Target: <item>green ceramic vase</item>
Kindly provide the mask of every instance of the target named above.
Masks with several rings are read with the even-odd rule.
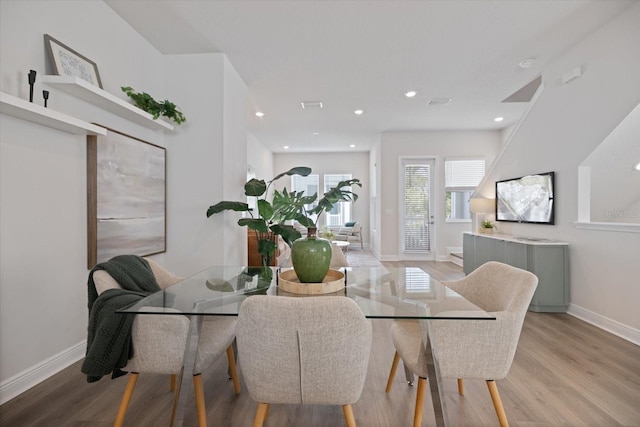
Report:
[[[316,228],[308,228],[308,235],[293,242],[291,250],[291,259],[293,267],[298,278],[303,283],[321,283],[326,275],[329,269],[331,258],[331,245],[328,240],[316,237]]]

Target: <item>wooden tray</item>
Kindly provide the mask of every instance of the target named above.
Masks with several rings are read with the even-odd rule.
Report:
[[[333,293],[345,288],[345,274],[339,271],[330,269],[324,279],[322,283],[301,283],[296,275],[294,270],[287,270],[279,273],[278,287],[287,292],[299,294],[315,295]]]

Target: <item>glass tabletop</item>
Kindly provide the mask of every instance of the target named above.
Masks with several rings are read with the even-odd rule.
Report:
[[[327,295],[350,298],[356,302],[367,318],[412,319],[483,319],[490,320],[495,318],[434,278],[419,268],[413,267],[350,267],[340,269],[345,275],[345,288]],[[121,313],[182,315],[220,315],[237,316],[243,300],[253,295],[263,294],[275,296],[310,297],[316,296],[288,293],[278,287],[279,273],[283,270],[271,268],[272,278],[266,277],[262,268],[246,267],[213,266],[165,289],[150,295],[131,306],[117,311]]]

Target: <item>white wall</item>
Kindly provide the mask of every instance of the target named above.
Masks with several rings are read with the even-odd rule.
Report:
[[[168,98],[180,105],[188,121],[173,132],[153,131],[52,88],[48,107],[87,121],[96,122],[167,148],[167,252],[153,257],[178,273],[187,275],[210,265],[233,261],[243,265],[246,248],[244,237],[237,226],[227,235],[219,231],[226,218],[207,219],[205,213],[208,206],[221,198],[242,195],[246,166],[245,86],[222,54],[164,57],[105,4],[97,1],[0,1],[0,90],[23,99],[28,97],[27,73],[33,68],[40,76],[46,73],[43,34],[47,33],[96,62],[106,91],[126,100],[119,86],[129,85],[160,98]],[[87,320],[86,139],[0,113],[0,402],[3,402],[84,356]],[[40,103],[43,86],[37,83],[35,99]],[[233,237],[234,231],[243,236],[241,240]]]
[[[297,166],[306,166],[312,168],[312,173],[321,176],[325,174],[335,174],[350,173],[354,179],[359,179],[362,184],[362,188],[355,186],[352,190],[360,197],[352,206],[352,220],[359,222],[362,226],[363,244],[368,245],[369,227],[369,213],[370,193],[369,170],[369,153],[359,152],[361,153],[326,153],[274,154],[274,169],[277,175]],[[285,186],[291,190],[291,177],[283,177],[277,183],[276,188],[281,188]],[[265,177],[270,180],[273,177]]]
[[[544,90],[527,118],[513,138],[481,191],[493,193],[493,183],[497,180],[548,171],[556,171],[556,226],[515,224],[502,226],[501,231],[512,234],[559,239],[570,243],[570,311],[636,342],[640,342],[640,311],[637,306],[640,299],[640,264],[637,257],[640,252],[640,234],[619,232],[578,229],[572,223],[577,220],[578,166],[640,101],[640,81],[637,76],[640,65],[637,42],[640,38],[640,3],[636,3],[620,15],[552,62],[542,71]],[[561,85],[561,75],[577,66],[582,66],[583,76],[565,85]],[[626,191],[622,187],[610,191]]]
[[[597,222],[634,223],[640,224],[640,172],[634,170],[632,166],[639,161],[640,157],[640,104],[638,104],[589,156],[580,166],[587,166],[591,172],[590,177],[591,192],[590,197],[590,220]]]
[[[222,163],[221,174],[217,182],[222,183],[223,196],[224,200],[242,200],[246,197],[244,193],[244,186],[246,182],[247,160],[247,132],[246,107],[248,92],[247,87],[231,64],[225,56],[224,61],[223,128],[224,134],[221,159]],[[247,253],[246,228],[236,225],[240,215],[235,212],[225,212],[222,229],[224,235],[223,256],[221,265],[236,265],[241,266],[247,264]]]
[[[235,223],[234,214],[219,214],[207,219],[205,210],[222,199],[241,200],[243,185],[246,179],[246,131],[245,116],[246,86],[239,78],[223,54],[192,54],[188,55],[173,55],[164,57],[165,89],[167,96],[180,106],[187,116],[187,121],[175,132],[167,134],[167,199],[168,203],[167,222],[168,251],[165,263],[169,269],[183,276],[215,264],[243,265],[246,258],[246,246],[240,229]]]
[[[369,249],[380,259],[381,215],[381,210],[380,197],[378,193],[378,189],[381,185],[381,174],[378,172],[381,164],[380,151],[380,140],[378,140],[369,153],[369,178],[371,183],[370,190],[370,195],[372,202],[370,208],[370,222],[369,245]]]
[[[0,323],[0,384],[5,385],[8,379],[56,355],[70,351],[82,355],[85,348],[73,348],[86,339],[87,310],[86,141],[84,136],[72,135],[1,114],[0,120]],[[45,55],[43,33],[47,33],[95,61],[98,65],[105,89],[113,93],[121,93],[119,85],[147,83],[137,88],[157,93],[162,79],[153,71],[161,62],[161,56],[102,2],[4,2],[0,3],[0,90],[27,100],[28,92],[26,74],[33,68],[40,76],[45,74]],[[49,108],[112,127],[163,146],[163,136],[73,98],[57,90],[50,89]],[[37,84],[34,98],[40,102],[43,85]]]
[[[247,133],[247,162],[253,169],[257,178],[260,179],[270,179],[275,176],[273,165],[273,153],[262,144],[252,133]]]
[[[436,259],[445,259],[447,255],[446,247],[462,247],[462,232],[471,230],[471,223],[445,223],[444,160],[449,157],[484,157],[488,169],[498,151],[501,144],[501,135],[499,131],[433,131],[431,132],[386,132],[382,134],[378,172],[381,178],[378,191],[378,199],[381,207],[380,230],[381,235],[380,257],[386,260],[397,260],[401,256],[399,252],[399,224],[401,220],[398,215],[399,201],[399,159],[403,156],[413,157],[420,156],[436,158],[435,174],[436,228],[435,243]]]

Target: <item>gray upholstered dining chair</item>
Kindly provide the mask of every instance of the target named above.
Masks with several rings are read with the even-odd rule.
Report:
[[[244,301],[239,313],[237,339],[239,361],[250,396],[259,403],[253,426],[262,426],[268,415],[270,404],[319,404],[342,405],[347,426],[356,426],[352,406],[360,397],[365,381],[372,340],[371,325],[355,302],[345,297],[333,296],[299,297],[269,296],[258,295],[249,297]]]
[[[479,307],[495,316],[497,320],[471,320],[457,322],[453,320],[432,320],[429,330],[429,338],[443,378],[458,378],[458,394],[464,394],[463,378],[482,379],[486,381],[500,425],[508,427],[508,422],[495,381],[505,378],[509,371],[515,354],[526,312],[538,283],[538,279],[533,273],[501,263],[492,261],[484,264],[462,279],[443,283]],[[414,426],[420,426],[427,377],[425,347],[422,341],[418,321],[394,322],[391,330],[396,352],[386,391],[391,391],[392,377],[400,357],[407,368],[419,376],[414,419]]]
[[[146,315],[135,317],[132,327],[132,337],[134,354],[123,370],[130,373],[128,382],[113,426],[118,427],[123,423],[138,377],[140,373],[150,373],[171,374],[171,390],[175,389],[175,376],[181,369],[190,322],[188,316],[178,315]],[[235,362],[232,344],[235,338],[237,320],[231,317],[211,318],[207,317],[203,323],[200,338],[193,379],[199,426],[207,426],[203,384],[201,376],[202,371],[226,351],[235,392],[239,394],[240,388],[235,366]],[[165,269],[151,259],[146,259],[160,288],[163,289],[182,280]],[[103,270],[93,272],[93,279],[98,295],[109,289],[117,289],[121,287],[109,273]]]

